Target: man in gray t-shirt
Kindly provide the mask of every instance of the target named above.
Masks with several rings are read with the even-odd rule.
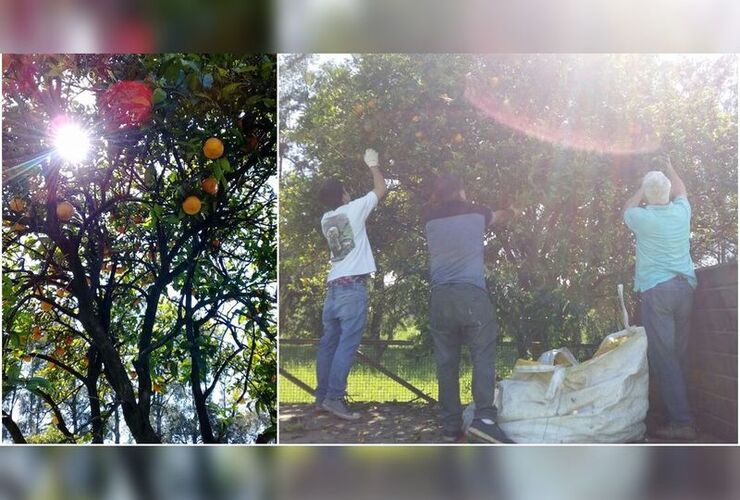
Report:
[[[513,215],[512,209],[493,212],[490,208],[468,202],[461,182],[454,176],[446,175],[438,178],[431,203],[424,212],[425,231],[429,253],[431,282],[430,331],[433,339],[437,368],[438,388],[444,439],[452,443],[462,438],[462,409],[459,386],[459,367],[462,344],[469,347],[473,368],[473,397],[476,407],[474,419],[467,433],[475,438],[487,442],[511,442],[496,423],[496,409],[494,405],[495,373],[495,348],[497,331],[495,313],[485,283],[484,248],[484,234],[490,225],[503,223]]]

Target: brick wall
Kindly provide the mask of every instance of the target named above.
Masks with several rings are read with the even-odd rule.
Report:
[[[738,270],[736,262],[697,270],[698,286],[695,295],[693,323],[689,344],[688,384],[690,397],[697,425],[702,434],[708,435],[722,442],[738,443],[738,335],[737,286]]]

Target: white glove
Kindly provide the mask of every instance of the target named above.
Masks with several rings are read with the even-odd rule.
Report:
[[[376,167],[379,165],[378,154],[374,149],[368,148],[365,152],[364,157],[364,161],[368,167]]]

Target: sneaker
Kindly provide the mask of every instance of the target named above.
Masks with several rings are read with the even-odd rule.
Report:
[[[514,443],[492,419],[475,419],[467,430],[467,433],[478,440],[490,443]]]
[[[352,421],[360,418],[360,414],[356,412],[351,412],[346,406],[342,399],[325,399],[322,403],[322,408],[327,411],[339,418]]]
[[[695,441],[697,438],[697,433],[693,426],[687,425],[669,424],[656,430],[655,435],[659,438],[671,441]]]

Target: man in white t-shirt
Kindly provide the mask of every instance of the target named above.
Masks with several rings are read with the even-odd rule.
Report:
[[[352,200],[339,180],[333,178],[326,180],[319,194],[321,202],[329,209],[321,218],[321,228],[330,249],[331,269],[327,278],[327,291],[322,315],[323,331],[317,354],[317,387],[315,395],[317,406],[343,419],[356,421],[361,415],[349,410],[344,402],[348,376],[365,327],[368,304],[366,281],[368,275],[376,271],[375,264],[365,226],[366,219],[386,192],[385,181],[378,167],[378,153],[371,149],[366,149],[364,160],[372,173],[374,189],[361,198]]]

